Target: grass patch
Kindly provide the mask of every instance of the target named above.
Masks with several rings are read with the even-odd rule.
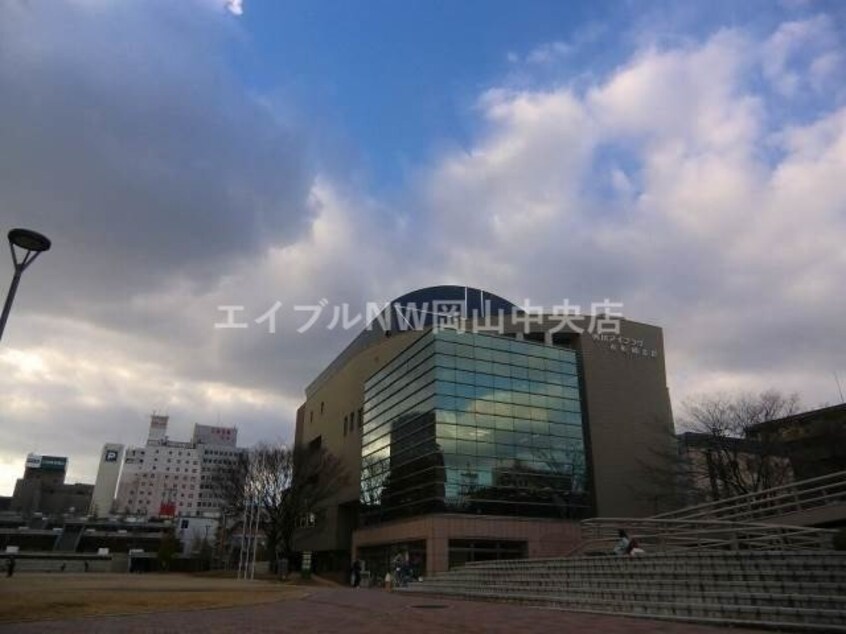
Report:
[[[306,594],[302,589],[267,581],[243,581],[175,574],[147,574],[143,575],[90,573],[86,574],[20,574],[13,577],[0,579],[0,622],[36,621],[112,615],[231,607],[260,604],[302,597]]]

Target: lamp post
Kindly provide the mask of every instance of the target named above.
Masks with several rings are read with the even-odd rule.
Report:
[[[37,258],[39,254],[50,249],[51,245],[50,240],[41,234],[30,230],[18,228],[8,232],[8,239],[15,268],[12,283],[9,289],[0,319],[0,338],[1,340],[17,289],[23,271]],[[21,250],[20,254],[16,248]]]

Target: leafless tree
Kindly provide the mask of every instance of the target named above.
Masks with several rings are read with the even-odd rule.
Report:
[[[293,536],[301,518],[313,512],[320,504],[333,495],[346,483],[346,473],[338,459],[323,448],[292,448],[282,445],[260,444],[250,451],[242,453],[232,465],[219,471],[213,483],[216,494],[223,502],[222,512],[237,523],[243,516],[246,504],[257,504],[259,511],[259,525],[265,538],[267,552],[273,569],[278,557],[289,557],[293,551]]]
[[[797,395],[785,395],[773,389],[756,395],[748,394],[706,396],[686,402],[680,428],[693,434],[682,435],[682,451],[688,450],[683,462],[689,481],[695,486],[706,486],[712,500],[758,491],[787,483],[792,479],[792,471],[784,444],[780,439],[764,436],[748,437],[753,425],[795,414],[800,401]]]

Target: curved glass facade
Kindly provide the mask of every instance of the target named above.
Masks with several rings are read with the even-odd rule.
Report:
[[[461,512],[477,514],[580,518],[586,513],[585,473],[586,469],[577,358],[573,350],[492,335],[464,333],[441,330],[428,332],[366,381],[362,449],[361,502],[365,524],[434,512]]]

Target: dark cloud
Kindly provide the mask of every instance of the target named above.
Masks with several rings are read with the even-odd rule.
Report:
[[[3,226],[24,225],[39,229],[54,239],[54,252],[41,263],[39,288],[28,289],[30,306],[61,305],[79,315],[98,310],[100,301],[110,305],[173,279],[186,279],[198,290],[215,281],[236,258],[252,257],[271,244],[293,242],[306,227],[306,200],[311,178],[305,138],[276,119],[275,114],[234,80],[222,51],[234,36],[218,14],[195,2],[48,3],[11,2],[0,7],[0,214]],[[111,319],[106,307],[100,318]]]

